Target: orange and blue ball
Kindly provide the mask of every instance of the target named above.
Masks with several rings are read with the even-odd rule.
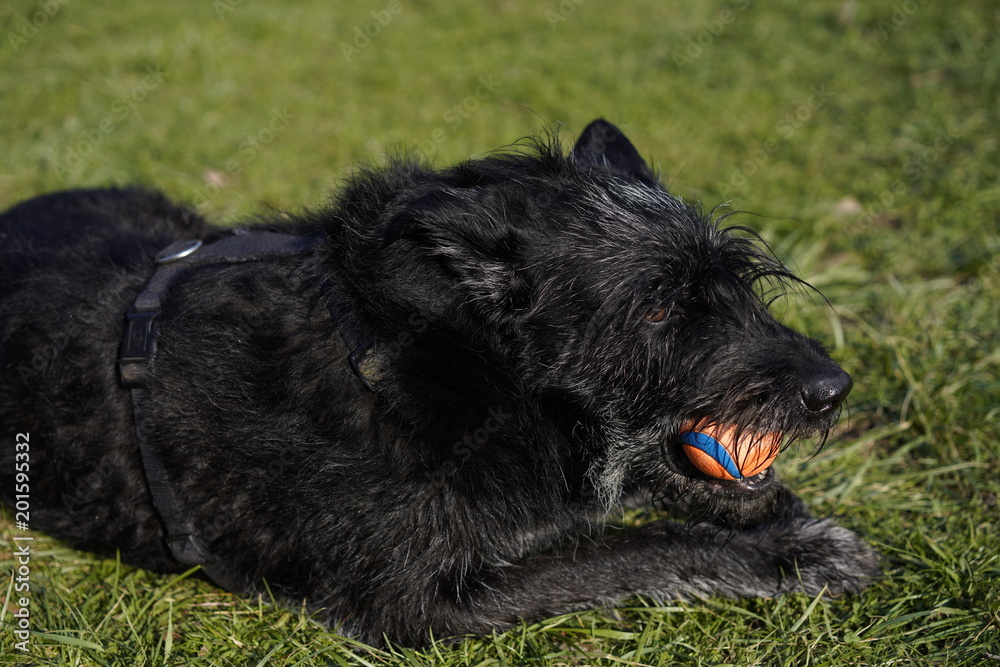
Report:
[[[707,420],[688,422],[681,426],[680,437],[686,456],[700,471],[713,478],[725,480],[738,480],[751,477],[764,471],[773,463],[780,449],[782,435],[774,432],[759,434],[742,433],[736,425],[720,425]]]

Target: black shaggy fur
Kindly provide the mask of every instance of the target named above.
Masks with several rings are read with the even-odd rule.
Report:
[[[810,514],[769,470],[746,480],[725,482],[701,475],[682,454],[677,428],[685,420],[707,417],[755,433],[781,431],[786,441],[827,434],[851,383],[820,345],[777,323],[767,312],[766,295],[795,279],[750,234],[707,218],[663,190],[631,144],[613,125],[596,120],[566,156],[553,139],[437,172],[404,160],[356,175],[327,208],[268,228],[326,236],[311,252],[247,263],[191,269],[171,291],[157,322],[161,331],[150,392],[149,433],[182,508],[239,591],[271,590],[289,601],[305,599],[330,626],[370,642],[424,643],[430,638],[485,632],[569,611],[614,604],[637,594],[658,598],[858,592],[876,572],[877,556],[855,534]],[[30,524],[75,546],[159,572],[183,571],[164,544],[164,527],[150,496],[137,446],[129,394],[119,383],[115,365],[127,309],[153,273],[155,254],[176,239],[204,239],[229,234],[152,191],[110,189],[59,192],[22,203],[0,216],[0,494],[13,505],[16,434],[30,435]],[[354,325],[374,335],[375,391],[367,389],[346,362],[349,351],[326,305],[345,300]],[[651,498],[689,521],[658,520],[631,532],[601,531],[607,515],[625,496]]]

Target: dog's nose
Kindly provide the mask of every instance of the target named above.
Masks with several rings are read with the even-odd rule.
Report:
[[[818,414],[825,414],[837,408],[845,399],[853,387],[853,381],[850,375],[837,366],[831,364],[815,369],[813,373],[804,379],[802,387],[802,401],[807,409]]]

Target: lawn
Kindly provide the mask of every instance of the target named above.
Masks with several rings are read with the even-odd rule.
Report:
[[[780,458],[779,471],[819,515],[831,515],[866,537],[884,556],[884,578],[862,595],[843,599],[710,600],[657,607],[638,599],[627,608],[574,614],[489,637],[436,645],[426,651],[367,649],[318,627],[300,610],[232,596],[190,577],[162,577],[75,551],[36,533],[30,551],[30,651],[17,650],[15,526],[10,511],[0,517],[0,664],[77,665],[1000,665],[1000,20],[995,3],[984,0],[935,4],[921,0],[779,2],[601,2],[594,0],[385,1],[268,3],[257,0],[174,0],[163,5],[91,0],[9,0],[0,7],[0,207],[53,189],[134,182],[154,185],[226,222],[266,209],[296,209],[319,204],[355,165],[412,150],[438,166],[487,152],[545,128],[560,128],[567,143],[593,117],[607,117],[625,130],[674,192],[709,209],[725,202],[772,244],[779,256],[827,298],[797,296],[776,304],[784,322],[824,341],[855,379],[847,417],[818,456],[807,445]]]

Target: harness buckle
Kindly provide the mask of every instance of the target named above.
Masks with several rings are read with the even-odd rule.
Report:
[[[200,239],[199,240],[185,241],[176,242],[168,246],[154,257],[157,264],[165,264],[182,259],[194,253],[202,247],[203,243]]]
[[[119,372],[123,387],[130,389],[140,387],[148,380],[148,362],[154,357],[156,349],[156,337],[154,329],[154,320],[161,310],[140,311],[130,308],[126,314],[126,326],[119,357]]]

